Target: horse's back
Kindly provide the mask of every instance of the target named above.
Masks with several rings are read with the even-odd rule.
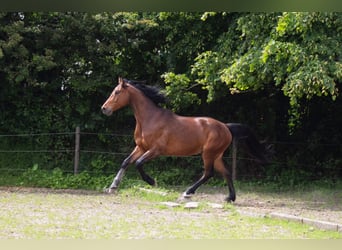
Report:
[[[202,153],[205,150],[218,150],[222,149],[225,150],[229,145],[231,141],[231,135],[229,130],[225,124],[212,118],[206,117],[189,117],[174,115],[174,117],[168,121],[168,124],[164,132],[168,146],[168,151],[174,155],[190,155]]]

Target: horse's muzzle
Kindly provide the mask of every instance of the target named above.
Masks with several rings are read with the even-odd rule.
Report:
[[[108,116],[110,116],[112,114],[112,110],[109,109],[103,106],[101,108],[102,113]]]

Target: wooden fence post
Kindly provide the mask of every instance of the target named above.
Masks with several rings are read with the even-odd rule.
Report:
[[[76,175],[78,172],[79,165],[80,153],[80,127],[78,126],[76,127],[75,138],[75,150],[74,167],[74,174]]]
[[[236,169],[237,153],[237,141],[235,140],[233,140],[232,147],[233,145],[232,154],[232,178],[234,182],[236,179]]]

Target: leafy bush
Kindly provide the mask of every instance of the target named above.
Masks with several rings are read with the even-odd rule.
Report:
[[[76,175],[68,173],[64,173],[61,169],[55,168],[52,172],[45,170],[39,168],[36,163],[34,166],[23,173],[19,178],[19,182],[21,186],[41,187],[61,189],[73,188],[74,189],[83,189],[102,190],[111,181],[112,177],[104,176],[92,176],[86,171],[80,173]]]
[[[33,187],[40,187],[58,189],[82,189],[102,191],[109,186],[113,179],[113,174],[108,176],[101,174],[95,175],[85,171],[75,175],[71,173],[66,173],[57,167],[51,171],[42,169],[36,164],[18,176],[12,175],[0,176],[0,183],[3,185]],[[327,179],[325,178],[308,181],[307,173],[298,174],[299,172],[291,169],[287,169],[280,173],[272,172],[267,173],[267,178],[262,179],[244,180],[235,181],[236,186],[239,190],[239,186],[251,186],[256,187],[274,192],[275,191],[304,190],[311,187],[320,187],[341,189],[341,181]],[[200,175],[193,172],[187,172],[182,169],[171,167],[164,171],[160,171],[156,168],[148,173],[156,179],[159,187],[182,186],[190,186]],[[124,189],[134,187],[146,186],[147,184],[141,180],[133,167],[132,171],[123,178],[120,188]],[[219,175],[215,175],[206,185],[216,186],[216,187],[225,185],[225,183]],[[274,171],[279,168],[274,166]]]

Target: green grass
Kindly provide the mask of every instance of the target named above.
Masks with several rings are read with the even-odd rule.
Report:
[[[179,193],[177,189],[173,190],[162,188],[152,190],[158,192],[145,192],[140,190],[141,186],[123,189],[114,195],[106,195],[94,192],[83,193],[66,191],[20,191],[16,192],[0,191],[0,239],[160,239],[271,239],[275,238],[280,239],[296,238],[321,239],[342,238],[342,233],[318,230],[306,225],[269,218],[254,218],[240,215],[234,205],[227,204],[224,208],[219,210],[208,207],[205,201],[200,202],[199,209],[190,210],[183,207],[171,208],[159,205],[163,201],[174,201],[178,199]]]

